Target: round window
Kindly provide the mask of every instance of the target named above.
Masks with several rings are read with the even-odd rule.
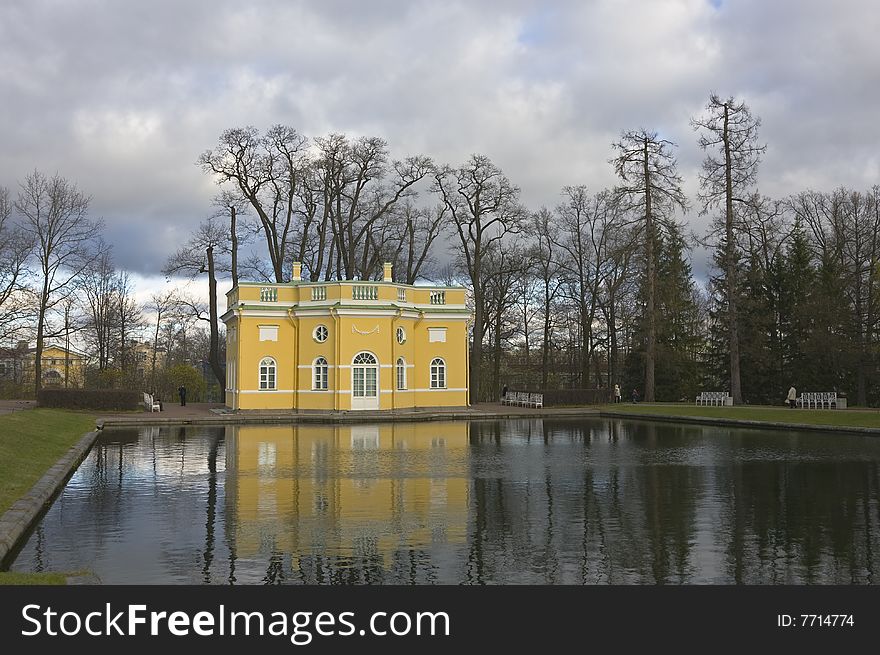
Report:
[[[328,329],[325,325],[320,325],[315,328],[313,333],[313,337],[317,342],[322,343],[326,341],[328,337]]]
[[[405,343],[406,339],[406,335],[405,331],[402,327],[398,327],[396,331],[396,337],[399,344]]]

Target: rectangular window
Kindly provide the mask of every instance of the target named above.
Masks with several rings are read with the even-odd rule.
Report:
[[[278,341],[278,325],[258,325],[259,331],[259,341]]]
[[[397,386],[398,390],[406,390],[406,368],[405,364],[397,364]]]
[[[429,342],[446,342],[446,328],[428,328],[429,338]]]
[[[314,371],[314,390],[328,390],[328,365],[316,365]]]
[[[353,368],[353,397],[364,397],[365,393],[364,368]]]
[[[407,298],[406,289],[400,288],[399,288],[397,292],[398,296],[398,301],[402,302],[406,302],[406,296]]]
[[[365,397],[376,397],[377,393],[377,368],[370,367],[365,369],[366,374],[365,389]]]

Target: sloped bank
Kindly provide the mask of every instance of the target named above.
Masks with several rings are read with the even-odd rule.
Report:
[[[86,456],[100,433],[94,430],[85,434],[53,465],[43,474],[39,480],[0,517],[0,569],[7,564],[6,560],[27,535],[40,514],[51,502]]]

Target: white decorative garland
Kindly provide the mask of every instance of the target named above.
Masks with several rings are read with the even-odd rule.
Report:
[[[379,333],[379,325],[377,324],[372,330],[366,331],[359,330],[356,326],[352,325],[352,332],[363,335],[368,335],[374,333]]]

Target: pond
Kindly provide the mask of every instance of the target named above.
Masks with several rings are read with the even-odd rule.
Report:
[[[401,423],[370,425],[281,425],[107,429],[36,527],[10,568],[16,571],[90,571],[105,583],[318,584],[711,584],[876,583],[880,557],[880,438],[741,429],[595,418]]]

